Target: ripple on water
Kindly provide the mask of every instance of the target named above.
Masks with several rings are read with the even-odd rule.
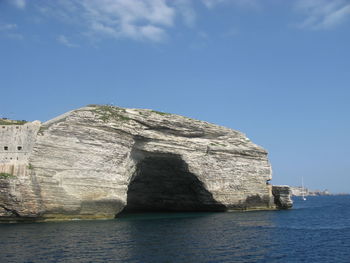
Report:
[[[146,262],[329,262],[349,262],[350,254],[349,248],[350,244],[350,212],[344,207],[349,207],[350,198],[327,197],[329,198],[309,198],[307,202],[295,201],[295,210],[285,211],[258,211],[242,213],[176,213],[140,214],[126,215],[117,220],[95,221],[78,221],[55,223],[12,224],[0,224],[0,262]]]

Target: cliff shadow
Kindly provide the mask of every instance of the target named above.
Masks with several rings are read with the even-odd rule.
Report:
[[[136,170],[130,182],[127,193],[127,205],[122,212],[144,212],[195,211],[225,211],[226,207],[215,200],[210,192],[206,190],[203,184],[197,177],[197,176],[189,171],[187,163],[179,155],[173,154],[159,154],[155,155],[149,154],[137,162]]]

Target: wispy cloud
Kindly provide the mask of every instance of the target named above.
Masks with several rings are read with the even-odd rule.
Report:
[[[7,36],[6,37],[11,39],[18,40],[23,40],[24,38],[22,34],[18,33],[9,33],[5,35]]]
[[[194,27],[197,17],[196,13],[192,5],[192,1],[190,0],[178,0],[173,2],[176,11],[182,18],[185,24],[190,27]]]
[[[168,38],[169,30],[175,27],[178,21],[182,21],[187,27],[192,28],[196,27],[197,14],[194,8],[196,0],[178,0],[174,1],[170,0],[61,0],[59,1],[49,1],[42,5],[38,6],[38,10],[44,15],[58,18],[66,23],[75,24],[83,35],[89,36],[91,40],[95,41],[105,38],[111,38],[115,39],[126,38],[142,41],[162,42]],[[222,4],[232,5],[236,7],[255,7],[259,6],[259,0],[201,0],[200,3],[210,9]]]
[[[18,8],[23,9],[26,7],[26,0],[8,0],[9,2]]]
[[[17,29],[17,25],[15,24],[0,24],[0,31],[7,31]]]
[[[104,37],[107,38],[131,38],[136,40],[160,42],[166,39],[166,30],[174,26],[176,14],[176,5],[170,5],[167,0],[72,0],[71,0],[61,0],[56,2],[52,2],[40,7],[41,13],[50,16],[58,17],[68,23],[74,23],[82,28],[87,36],[98,38]]]
[[[325,0],[299,0],[296,5],[296,11],[305,16],[305,19],[297,25],[301,28],[318,30],[325,29],[330,29],[335,27],[341,24],[346,20],[350,18],[350,2],[346,0],[331,0],[333,1]]]
[[[214,13],[216,7],[257,9],[262,10],[266,2],[272,3],[275,1],[251,0],[147,0],[67,0],[51,1],[5,0],[20,9],[28,9],[27,6],[39,13],[37,17],[49,19],[53,18],[69,25],[72,29],[71,36],[75,33],[80,36],[86,36],[93,42],[105,39],[131,39],[135,40],[160,43],[170,38],[170,31],[181,23],[197,32],[201,30],[197,24],[197,17],[201,14],[194,8],[198,7],[198,3]],[[350,18],[350,0],[295,0],[292,5],[296,13],[302,17],[297,26],[306,29],[328,29],[336,27]],[[20,39],[24,37],[18,33],[17,24],[0,24],[0,31],[10,37]],[[56,32],[58,42],[69,47],[77,47],[78,40]],[[228,25],[232,29],[219,28],[223,32],[222,36],[228,37],[238,35],[234,25]]]
[[[231,28],[223,33],[222,34],[221,36],[226,38],[237,37],[239,35],[239,31],[238,28],[234,27]]]
[[[202,0],[203,4],[208,8],[210,9],[222,4],[229,4],[244,7],[251,7],[256,8],[260,5],[258,0]]]
[[[234,6],[253,7],[258,6],[259,0],[201,0],[197,2],[197,0],[89,0],[74,0],[42,1],[38,2],[25,0],[7,0],[19,8],[24,9],[26,5],[34,7],[40,14],[48,19],[57,19],[64,23],[71,25],[74,30],[81,36],[88,36],[93,43],[103,39],[117,39],[126,38],[139,41],[158,42],[163,42],[170,37],[169,30],[177,26],[177,23],[182,23],[189,28],[193,28],[198,31],[196,27],[197,14],[195,8],[198,2],[210,9],[225,4]],[[74,39],[67,39],[67,37],[61,34],[57,39],[60,43],[69,47],[76,46]]]
[[[66,46],[71,48],[78,47],[78,45],[73,43],[70,41],[69,41],[67,37],[63,35],[59,35],[57,38],[57,41],[62,44]]]
[[[0,35],[5,36],[3,37],[14,39],[21,40],[23,39],[23,35],[17,32],[17,28],[18,28],[17,24],[1,24],[0,22]]]

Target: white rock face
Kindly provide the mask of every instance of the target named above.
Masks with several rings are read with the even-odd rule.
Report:
[[[276,209],[271,186],[267,183],[271,178],[271,168],[267,158],[267,152],[250,141],[240,132],[208,123],[176,115],[157,112],[152,110],[126,109],[116,107],[92,105],[65,114],[43,124],[38,132],[28,158],[23,165],[24,171],[10,178],[0,179],[1,190],[0,195],[0,217],[32,217],[49,219],[70,218],[112,218],[125,208],[127,210],[175,210],[179,211],[218,210]]]

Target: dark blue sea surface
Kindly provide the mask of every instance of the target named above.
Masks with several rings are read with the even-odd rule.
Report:
[[[303,201],[299,198],[294,200],[294,209],[286,211],[270,211],[219,213],[169,213],[135,214],[125,215],[118,219],[97,221],[75,221],[54,223],[0,224],[0,262],[78,262],[169,262],[329,262],[350,262],[350,196],[328,196],[323,197],[308,197],[307,201]]]

